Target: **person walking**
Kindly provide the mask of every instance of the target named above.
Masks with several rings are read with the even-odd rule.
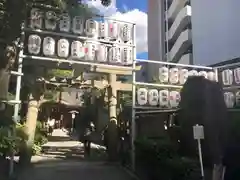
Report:
[[[53,135],[52,134],[54,130],[55,123],[55,119],[48,119],[48,131],[49,135]]]

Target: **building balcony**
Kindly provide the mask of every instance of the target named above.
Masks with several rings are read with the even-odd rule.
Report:
[[[185,5],[188,0],[173,0],[171,5],[168,10],[167,15],[167,16],[169,20],[173,20],[175,19],[177,15]]]
[[[186,54],[182,55],[182,56],[178,62],[176,63],[185,64],[191,64],[189,65],[193,64],[193,57],[191,53]]]
[[[176,18],[173,23],[169,30],[166,34],[167,37],[165,38],[169,41],[173,41],[172,42],[176,41],[176,40],[181,33],[191,22],[191,6],[186,6],[177,14]]]
[[[192,41],[191,30],[187,29],[188,30],[183,31],[178,38],[170,51],[169,53],[168,51],[168,58],[170,62],[178,62],[182,56],[182,55],[186,53],[189,48],[192,44]]]

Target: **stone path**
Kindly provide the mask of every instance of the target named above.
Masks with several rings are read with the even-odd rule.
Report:
[[[84,159],[83,150],[82,144],[77,141],[72,140],[66,133],[61,130],[56,130],[53,134],[52,140],[45,145],[46,151],[42,156],[36,156],[32,158],[33,168],[27,173],[27,177],[24,177],[24,180],[55,180],[53,179],[62,180],[81,180],[79,179],[90,180],[133,180],[136,179],[117,165],[110,164],[105,161],[103,156],[97,157],[98,152],[92,154],[93,157],[88,159]],[[95,145],[93,145],[94,151],[103,151],[103,148]]]

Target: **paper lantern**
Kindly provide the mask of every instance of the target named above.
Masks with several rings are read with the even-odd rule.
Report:
[[[178,68],[171,68],[169,71],[169,82],[172,84],[177,84],[179,80],[179,73]]]
[[[211,71],[207,73],[207,78],[212,81],[216,81],[215,73]]]
[[[108,36],[111,40],[115,40],[119,38],[120,32],[120,30],[119,23],[114,21],[108,21]]]
[[[40,53],[41,47],[41,40],[40,36],[36,35],[30,35],[28,39],[28,52],[31,54],[38,55]]]
[[[55,53],[55,40],[51,37],[45,37],[43,41],[43,54],[46,56],[53,56]]]
[[[132,54],[132,48],[130,47],[125,47],[123,48],[122,49],[122,60],[124,65],[131,65],[133,63]]]
[[[60,39],[58,42],[58,56],[63,58],[67,58],[69,55],[69,43],[67,39]]]
[[[99,37],[102,38],[108,38],[108,23],[106,22],[102,22],[100,23],[99,24]]]
[[[234,94],[231,92],[225,92],[224,94],[224,98],[227,108],[233,108],[235,103],[235,101]]]
[[[99,44],[99,43],[91,41],[87,41],[85,47],[85,60],[88,61],[94,61],[96,59],[96,55],[97,47]]]
[[[96,57],[98,62],[102,63],[107,62],[107,48],[105,44],[99,44],[97,50],[97,56]]]
[[[140,105],[146,105],[148,101],[148,90],[145,88],[139,88],[137,91],[137,103]]]
[[[157,106],[159,101],[159,93],[157,89],[152,89],[148,91],[148,101],[149,105],[153,106]]]
[[[170,91],[169,96],[169,103],[171,108],[175,108],[178,107],[181,97],[180,99],[180,93],[177,91]]]
[[[198,71],[194,70],[190,70],[188,74],[188,77],[193,76],[198,76],[199,75]]]
[[[33,8],[30,13],[30,27],[32,28],[36,28],[41,29],[43,24],[43,18],[42,13],[39,9],[35,8]]]
[[[167,83],[169,80],[169,69],[166,67],[162,67],[160,68],[159,69],[159,78],[160,82],[165,83]]]
[[[98,33],[99,29],[98,26],[98,22],[92,19],[88,19],[86,22],[85,32],[88,37],[94,37],[94,38],[98,37]]]
[[[232,85],[233,81],[233,71],[229,69],[225,69],[227,70],[222,71],[221,75],[222,73],[222,81],[223,85]]]
[[[82,59],[85,55],[85,49],[80,41],[73,41],[71,45],[71,57],[74,59]]]
[[[84,31],[84,21],[82,17],[80,16],[76,16],[73,18],[72,25],[72,29],[73,33],[78,34],[82,34]]]
[[[240,68],[235,68],[237,69],[234,69],[233,73],[234,71],[234,80],[236,84],[240,84]]]
[[[164,108],[168,108],[169,106],[169,91],[167,90],[160,90],[159,93],[159,103],[160,107]]]
[[[55,12],[51,11],[47,11],[45,17],[46,15],[45,22],[45,28],[48,30],[55,30],[57,26],[57,16]]]
[[[71,25],[71,21],[70,16],[66,13],[65,13],[61,15],[61,18],[59,24],[59,30],[63,32],[69,32],[70,30]]]
[[[126,24],[121,25],[121,37],[124,42],[128,42],[132,40],[132,25],[128,23],[124,23]]]
[[[206,71],[200,71],[199,74],[199,76],[202,76],[206,78],[207,80],[208,76],[208,75]]]
[[[183,69],[179,70],[179,82],[182,86],[187,80],[188,76],[188,70],[186,69]]]
[[[118,46],[114,46],[110,48],[109,51],[108,57],[109,59],[109,63],[114,64],[122,64],[121,55],[121,48]]]

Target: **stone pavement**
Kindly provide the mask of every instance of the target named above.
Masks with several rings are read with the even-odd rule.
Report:
[[[45,146],[46,150],[44,154],[40,156],[36,156],[32,158],[33,167],[28,171],[26,177],[20,179],[25,180],[55,180],[53,179],[62,180],[81,180],[79,179],[88,180],[132,180],[137,179],[128,173],[117,165],[111,164],[104,161],[104,156],[98,157],[97,155],[101,154],[100,152],[104,150],[104,148],[94,145],[93,148],[92,158],[86,159],[84,158],[82,145],[80,142],[72,140],[64,131],[60,130],[55,130],[53,136],[50,140]]]

